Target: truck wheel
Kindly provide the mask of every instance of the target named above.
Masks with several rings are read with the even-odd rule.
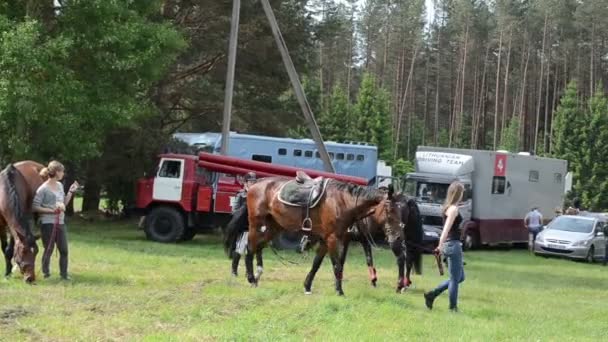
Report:
[[[188,228],[187,230],[186,228],[180,239],[180,241],[189,241],[193,240],[193,239],[197,233],[196,229],[194,228]]]
[[[466,232],[464,240],[463,247],[466,250],[471,250],[478,247],[479,245],[479,237],[477,231],[470,229],[466,231]]]
[[[167,207],[157,207],[150,212],[146,217],[144,224],[144,228],[147,239],[164,243],[170,243],[178,241],[184,235],[184,223],[183,216],[175,209]]]

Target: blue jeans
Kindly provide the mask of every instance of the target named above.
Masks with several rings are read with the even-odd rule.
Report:
[[[449,279],[443,282],[436,288],[432,292],[434,296],[438,296],[447,289],[449,294],[450,309],[457,308],[458,292],[459,284],[465,280],[465,275],[463,265],[463,259],[462,246],[461,241],[451,240],[444,243],[444,247],[442,253],[446,256],[448,263],[448,269],[450,277]]]

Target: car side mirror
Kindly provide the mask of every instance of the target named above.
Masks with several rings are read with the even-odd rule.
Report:
[[[596,236],[600,236],[598,237],[604,236],[604,233],[601,231],[597,231],[596,234]]]

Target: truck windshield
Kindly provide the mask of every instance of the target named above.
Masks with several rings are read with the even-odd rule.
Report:
[[[440,204],[444,202],[447,195],[447,191],[449,184],[438,183],[418,181],[409,179],[406,182],[406,188],[405,190],[408,195],[416,197],[417,201],[420,203],[433,203]]]

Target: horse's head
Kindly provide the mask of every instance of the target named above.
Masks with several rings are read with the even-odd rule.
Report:
[[[405,238],[403,235],[406,224],[410,215],[410,209],[407,203],[407,197],[402,194],[395,194],[389,190],[386,200],[384,202],[384,208],[381,222],[383,223],[384,231],[387,238],[390,242]]]
[[[35,239],[32,235],[32,237],[26,238],[22,241],[21,239],[16,239],[15,243],[14,256],[15,261],[24,277],[24,279],[27,283],[31,283],[35,282],[35,263],[36,257],[38,253],[38,246]]]

